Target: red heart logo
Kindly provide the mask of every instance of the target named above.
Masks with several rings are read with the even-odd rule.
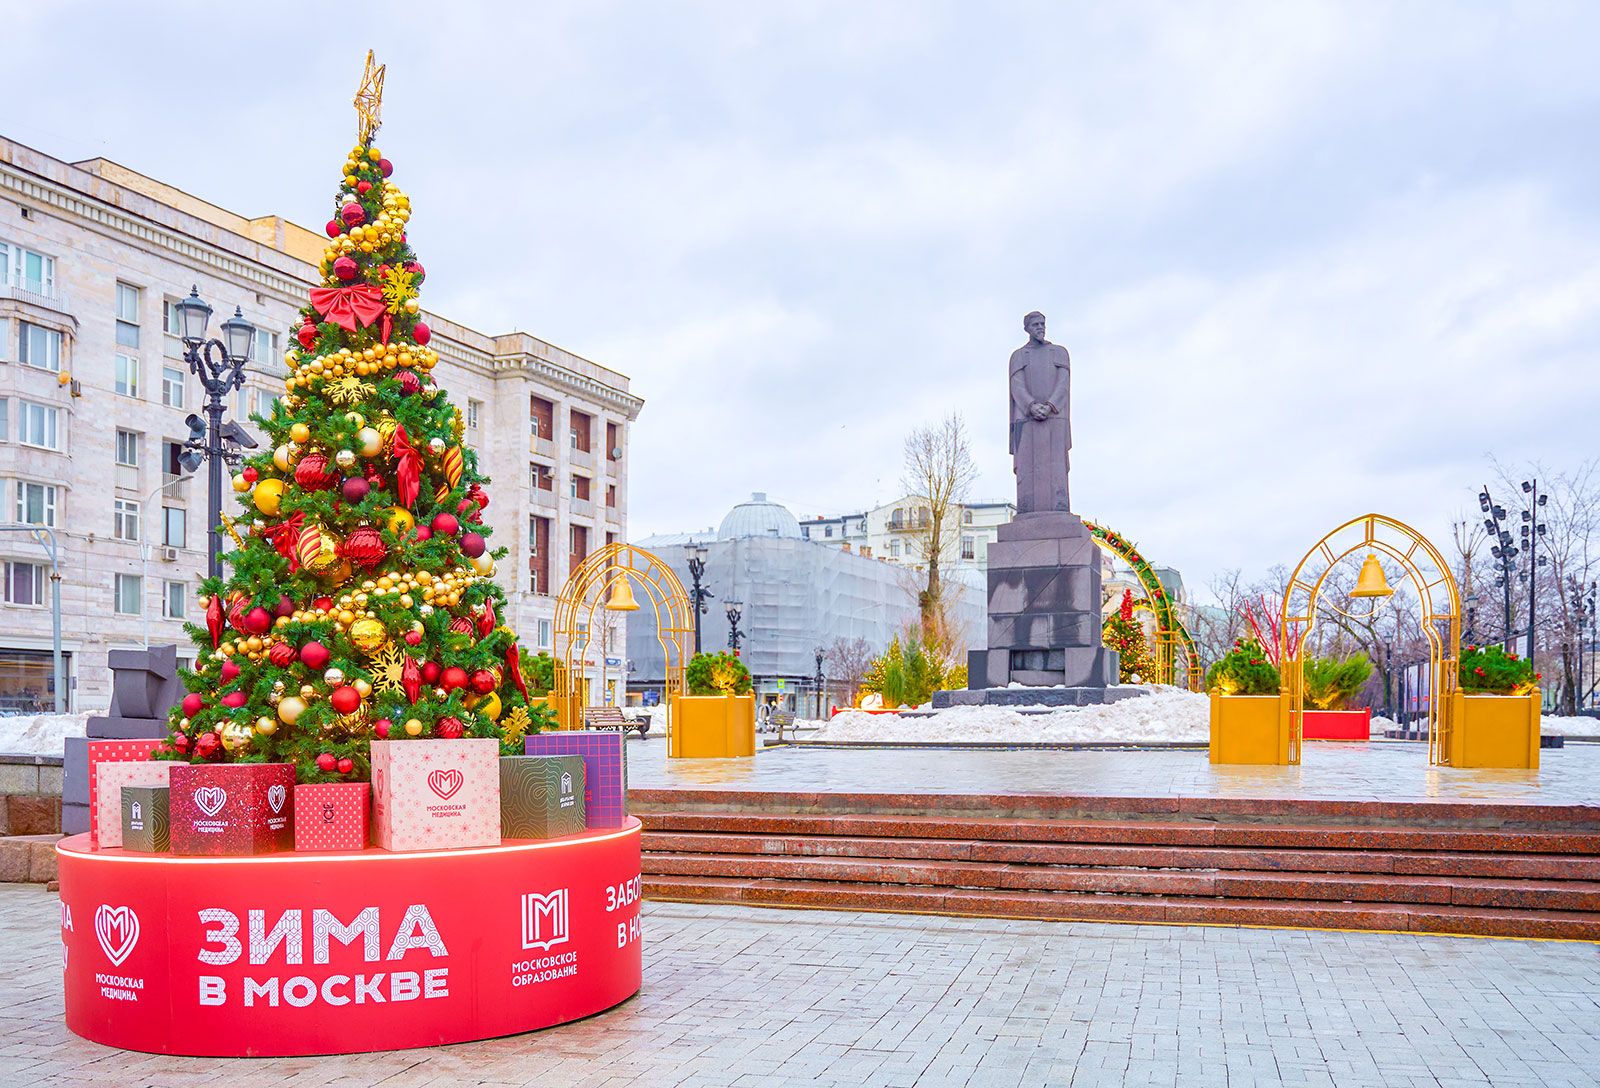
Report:
[[[431,790],[443,800],[448,800],[460,789],[464,782],[464,777],[460,769],[453,769],[447,770],[440,769],[432,771],[428,776],[427,782]]]

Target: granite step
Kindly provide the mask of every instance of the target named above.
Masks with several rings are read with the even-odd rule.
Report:
[[[1302,900],[1265,900],[954,888],[651,874],[644,878],[644,895],[654,900],[864,911],[919,913],[998,918],[1343,929],[1600,941],[1600,913],[1496,908],[1448,904],[1430,905]]]
[[[1246,849],[1234,847],[1002,842],[968,839],[753,834],[686,831],[646,831],[641,842],[646,853],[729,854],[975,861],[1005,864],[1043,864],[1110,868],[1193,869],[1242,871],[1381,873],[1514,879],[1600,881],[1600,855],[1573,855],[1350,849]]]
[[[953,889],[988,889],[1253,899],[1257,898],[1446,905],[1562,911],[1600,911],[1600,883],[1568,880],[1516,880],[1386,874],[1252,872],[994,864],[982,862],[701,853],[645,853],[642,867],[646,875],[734,878],[851,884],[917,885]]]

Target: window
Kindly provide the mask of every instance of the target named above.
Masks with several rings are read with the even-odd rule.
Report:
[[[478,401],[469,399],[467,403],[466,420],[466,425],[467,429],[475,431],[479,428],[479,421],[482,404]]]
[[[827,538],[833,538],[833,527],[829,525],[824,527],[824,536]]]
[[[16,521],[52,527],[56,525],[57,500],[57,487],[51,485],[22,481],[18,481],[16,488]]]
[[[552,635],[552,621],[547,619],[539,619],[537,623],[537,646],[541,648],[547,648],[551,645]]]
[[[59,372],[62,336],[61,332],[26,322],[19,322],[18,360],[25,364],[36,368],[55,372]]]
[[[553,492],[554,477],[550,467],[541,464],[530,462],[530,488]]]
[[[116,341],[118,345],[135,349],[139,347],[139,316],[141,296],[141,289],[119,281],[115,287],[116,310]]]
[[[620,427],[617,423],[607,421],[606,426],[606,456],[609,461],[620,461],[621,451]]]
[[[588,477],[573,473],[570,479],[570,493],[572,498],[588,502],[591,496],[590,481]]]
[[[17,287],[33,293],[54,297],[54,259],[23,248],[0,243],[0,283],[8,282]]]
[[[181,370],[173,367],[163,367],[162,374],[162,403],[166,406],[174,408],[184,408],[185,373]]]
[[[572,448],[584,452],[590,452],[592,445],[592,417],[586,413],[573,409],[569,412],[570,420],[570,439]]]
[[[0,441],[5,441],[9,439],[9,398],[4,397],[0,397]]]
[[[182,443],[175,440],[167,439],[162,442],[162,471],[165,476],[175,477],[183,474],[180,458],[184,448]]]
[[[254,394],[254,409],[253,414],[260,416],[265,419],[270,419],[278,399],[266,389],[255,389]]]
[[[168,547],[179,548],[186,548],[186,510],[182,508],[164,507],[163,544]]]
[[[25,606],[41,606],[45,603],[44,594],[45,568],[40,564],[6,561],[3,566],[4,604]]]
[[[901,552],[901,546],[900,541],[896,540],[890,542],[890,555],[896,557],[900,556]]]
[[[251,360],[259,364],[272,362],[278,358],[278,333],[257,326],[252,343],[250,355]]]
[[[120,395],[137,398],[139,394],[139,363],[137,358],[123,353],[116,355],[114,389]]]
[[[28,401],[19,401],[18,437],[21,443],[47,449],[59,449],[58,409]]]
[[[177,581],[166,581],[164,585],[163,604],[163,617],[170,619],[183,619],[185,615],[186,589],[184,583]]]
[[[139,505],[132,500],[116,499],[114,503],[114,524],[113,535],[115,539],[127,541],[137,541],[139,537]]]
[[[131,467],[137,467],[139,463],[139,456],[140,434],[118,428],[116,432],[116,464]]]
[[[114,575],[114,611],[120,614],[139,615],[142,609],[142,580],[140,576],[119,573]]]
[[[964,535],[961,539],[961,558],[965,560],[974,560],[976,550],[974,537]]]
[[[606,507],[615,509],[617,505],[617,490],[616,485],[607,485],[606,492]]]
[[[963,508],[961,520],[963,525],[971,525],[973,522],[973,512],[969,509]]]
[[[538,438],[549,439],[553,438],[554,404],[550,401],[533,395],[530,399],[530,426],[534,436]]]
[[[182,329],[180,312],[177,307],[180,300],[166,297],[163,301],[163,332],[169,336],[181,337]]]

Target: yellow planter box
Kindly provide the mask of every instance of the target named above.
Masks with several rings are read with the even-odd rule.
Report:
[[[724,758],[753,756],[756,750],[755,731],[755,701],[753,695],[733,696],[673,696],[670,706],[669,758]]]
[[[1464,768],[1523,768],[1537,770],[1540,765],[1540,697],[1537,693],[1519,696],[1505,695],[1468,695],[1458,692],[1452,696],[1452,721],[1449,740],[1449,765]]]
[[[1291,763],[1292,748],[1288,715],[1284,710],[1281,696],[1226,696],[1211,694],[1209,760],[1214,764],[1251,764],[1284,765]]]

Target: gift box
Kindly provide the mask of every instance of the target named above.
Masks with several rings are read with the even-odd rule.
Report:
[[[365,849],[368,843],[371,789],[368,783],[317,783],[295,785],[294,790],[294,847],[296,851],[357,851]]]
[[[501,833],[504,838],[533,839],[551,838],[582,833],[586,828],[584,802],[584,763],[580,756],[524,756],[501,757],[499,764],[501,803]]]
[[[89,812],[91,844],[96,847],[107,845],[101,841],[103,828],[115,840],[120,842],[120,797],[115,791],[110,795],[103,811],[106,818],[103,824],[98,784],[98,768],[102,763],[121,762],[149,763],[153,752],[163,742],[158,738],[141,738],[126,740],[89,740],[86,746],[86,780],[89,791],[88,808]],[[139,784],[164,784],[164,779],[160,782],[145,782]]]
[[[169,788],[165,786],[123,786],[120,791],[121,803],[120,823],[123,849],[145,852],[166,852],[170,847]]]
[[[447,740],[372,741],[371,748],[373,838],[377,846],[390,851],[449,849],[498,845],[500,841],[500,812],[499,741],[489,738]]]
[[[122,790],[133,787],[163,787],[168,785],[171,772],[177,764],[170,761],[102,761],[95,765],[95,801],[91,811],[91,841],[96,848],[114,848],[122,846],[123,809]]]
[[[528,736],[525,741],[525,754],[538,756],[577,755],[583,758],[585,771],[584,786],[584,805],[587,828],[611,828],[623,826],[626,820],[626,768],[625,739],[622,731],[596,730],[548,731]]]
[[[292,849],[293,842],[292,812],[295,769],[288,763],[240,763],[232,764],[176,764],[172,772],[170,798],[171,852],[186,855],[248,855]]]

